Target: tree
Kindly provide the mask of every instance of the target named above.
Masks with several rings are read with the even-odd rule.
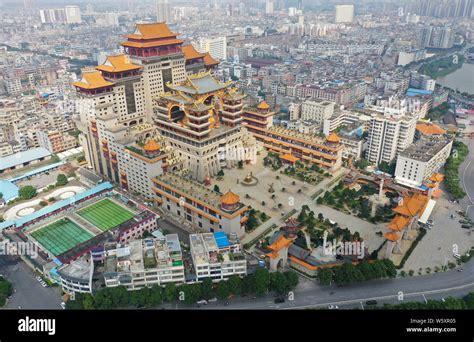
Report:
[[[255,271],[254,275],[255,285],[255,293],[260,296],[264,295],[268,290],[270,282],[270,278],[268,270],[263,268],[259,268]]]
[[[238,162],[238,167],[239,169],[243,169],[243,162],[244,161],[240,160]]]
[[[283,273],[286,278],[287,282],[287,290],[291,290],[297,287],[298,283],[299,283],[299,279],[296,273],[292,271],[287,271]]]
[[[223,280],[218,283],[218,288],[217,290],[219,299],[227,299],[230,295],[231,294],[229,286],[227,282],[228,281]]]
[[[218,177],[224,177],[224,172],[222,168],[217,174]]]
[[[82,304],[83,309],[88,310],[92,310],[95,308],[94,305],[94,298],[91,294],[87,293],[86,293],[83,295]]]
[[[331,268],[323,268],[318,271],[317,276],[321,285],[329,285],[332,283],[333,279],[333,272]]]
[[[64,186],[68,183],[68,179],[67,179],[66,175],[62,174],[59,174],[57,177],[56,186]]]
[[[167,283],[165,287],[165,297],[168,302],[175,302],[177,293],[176,286],[174,283]]]
[[[229,290],[232,295],[240,295],[242,292],[242,282],[241,278],[237,275],[231,275],[227,281],[228,286]]]
[[[218,185],[217,184],[215,185],[214,186],[213,190],[218,193],[220,193],[220,189]]]
[[[201,286],[201,294],[202,298],[207,300],[213,297],[214,292],[213,288],[213,284],[211,278],[206,278],[202,281]]]
[[[29,185],[22,187],[19,190],[19,196],[21,200],[28,200],[33,198],[37,195],[37,191],[33,186]]]
[[[200,284],[185,284],[178,287],[178,292],[183,293],[184,295],[184,302],[187,304],[192,304],[198,301],[201,297],[201,289]]]
[[[467,309],[471,309],[470,310],[474,309],[474,292],[472,292],[470,293],[464,297],[463,298],[463,299],[466,304]]]
[[[274,291],[278,294],[283,294],[288,288],[287,282],[287,278],[280,272],[272,272],[274,273],[270,273],[270,289]]]

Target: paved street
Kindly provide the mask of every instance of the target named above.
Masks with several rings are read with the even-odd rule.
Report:
[[[61,289],[58,287],[54,288],[50,287],[45,288],[41,286],[39,282],[35,279],[37,275],[23,262],[18,257],[4,256],[0,256],[0,274],[3,274],[13,285],[15,292],[5,308],[10,309],[17,309],[20,305],[22,309],[61,309],[60,305],[61,301]]]
[[[248,297],[231,299],[229,306],[224,306],[220,303],[204,306],[199,309],[300,309],[320,307],[326,307],[330,304],[335,304],[342,308],[353,308],[369,300],[376,299],[379,304],[386,303],[397,303],[400,290],[402,292],[405,301],[424,301],[424,297],[428,299],[439,299],[443,297],[454,296],[459,297],[474,291],[474,260],[464,265],[464,272],[453,270],[441,273],[412,277],[371,281],[344,287],[330,286],[320,286],[305,279],[294,292],[294,300],[279,304],[275,304],[273,295],[255,299]],[[170,309],[181,308],[197,308],[179,304],[165,306]]]

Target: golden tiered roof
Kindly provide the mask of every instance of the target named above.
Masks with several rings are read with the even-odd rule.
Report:
[[[299,160],[299,158],[292,155],[288,153],[284,154],[279,157],[284,160],[288,161],[292,163],[294,163]]]
[[[131,62],[127,55],[121,54],[122,55],[108,56],[104,64],[98,66],[96,69],[102,71],[114,73],[115,72],[121,72],[141,69],[141,66],[136,65]]]
[[[270,105],[265,101],[261,102],[257,107],[258,109],[263,110],[268,110],[270,107]]]
[[[104,79],[102,75],[99,71],[90,71],[92,72],[87,72],[83,73],[81,81],[74,82],[73,85],[80,88],[89,90],[101,88],[114,85],[110,82]]]
[[[199,53],[194,47],[194,46],[190,44],[188,45],[184,45],[182,48],[183,53],[186,60],[190,60],[204,57],[204,54]]]
[[[388,233],[387,233],[383,236],[388,240],[394,242],[398,241],[400,237],[399,234],[393,231]]]
[[[339,143],[341,139],[340,138],[337,134],[333,132],[332,134],[328,135],[326,139],[328,142]]]
[[[392,210],[397,213],[403,215],[403,216],[412,217],[422,212],[426,206],[429,200],[428,196],[418,193],[417,193],[410,197],[405,196],[402,204]]]
[[[222,204],[227,205],[234,205],[239,203],[240,201],[240,197],[236,194],[232,192],[230,190],[220,198]]]
[[[416,125],[416,129],[425,135],[441,135],[446,133],[446,131],[440,127],[434,124],[430,123],[422,123]]]
[[[282,235],[275,241],[275,242],[268,246],[268,248],[273,252],[271,252],[267,254],[266,255],[271,258],[274,259],[278,257],[278,253],[281,249],[289,247],[293,242]]]
[[[134,33],[127,35],[127,38],[134,39],[139,39],[143,40],[154,39],[177,37],[177,34],[172,32],[169,28],[167,24],[163,22],[153,23],[136,24],[136,29]]]
[[[392,220],[388,226],[388,228],[389,228],[396,231],[401,231],[406,228],[410,220],[407,218],[401,215],[396,215]]]
[[[161,147],[162,146],[153,139],[150,139],[144,146],[144,150],[148,152],[155,152],[160,150]]]
[[[204,62],[206,66],[210,66],[219,64],[220,62],[212,57],[210,54],[211,53],[205,53],[204,56]]]

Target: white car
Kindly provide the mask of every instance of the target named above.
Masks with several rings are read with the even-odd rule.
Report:
[[[63,301],[60,305],[63,310],[66,308],[66,303],[64,302]]]
[[[334,305],[330,304],[329,306],[328,304],[328,309],[331,310],[335,309],[339,309],[337,305]]]
[[[205,300],[201,300],[196,303],[199,305],[206,305],[209,303]]]
[[[454,253],[453,255],[456,259],[460,260],[461,259],[461,255],[457,253]]]

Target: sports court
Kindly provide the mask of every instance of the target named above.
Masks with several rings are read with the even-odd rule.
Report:
[[[77,212],[77,214],[97,227],[102,231],[106,231],[119,225],[133,218],[135,215],[118,204],[109,199],[105,199],[84,208]]]
[[[57,256],[90,239],[94,237],[92,234],[82,228],[72,221],[66,218],[57,221],[38,230],[31,233],[31,236],[47,250],[54,255]]]

